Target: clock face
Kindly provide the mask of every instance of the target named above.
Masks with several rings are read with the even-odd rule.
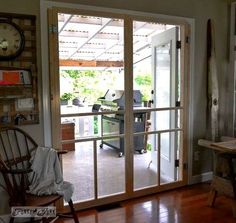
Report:
[[[16,57],[23,51],[25,42],[23,33],[20,29],[16,24],[9,21],[4,20],[0,20],[0,60],[5,60],[12,59]]]

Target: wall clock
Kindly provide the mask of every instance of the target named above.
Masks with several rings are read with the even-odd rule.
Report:
[[[18,25],[17,25],[9,20],[6,20],[0,19],[0,60],[8,60],[13,59],[18,56],[19,56],[22,51],[23,51],[25,43],[25,40],[23,32]]]

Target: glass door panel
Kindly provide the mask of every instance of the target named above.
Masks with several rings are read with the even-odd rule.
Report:
[[[156,128],[158,128],[161,130],[171,130],[162,134],[161,133],[160,148],[160,158],[161,174],[165,176],[168,181],[175,181],[176,179],[177,167],[176,169],[177,151],[177,136],[176,132],[170,131],[177,128],[178,116],[178,110],[172,108],[175,108],[179,97],[178,94],[178,88],[179,84],[178,79],[178,55],[176,47],[178,38],[178,27],[174,27],[152,38],[153,62],[153,69],[155,81],[154,84],[154,106],[157,108],[161,108],[165,110],[161,112],[157,112],[156,116],[153,120],[154,122],[154,126],[161,126]]]
[[[170,42],[167,42],[167,43],[160,46],[155,47],[155,76],[155,88],[158,94],[155,94],[155,107],[163,108],[164,107],[171,107],[171,94],[172,90],[171,77],[171,53],[170,55],[171,46]]]

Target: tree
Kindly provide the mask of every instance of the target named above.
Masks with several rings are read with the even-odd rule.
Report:
[[[151,96],[151,74],[147,74],[141,75],[143,74],[140,74],[136,75],[134,79],[136,84],[138,85],[138,89],[141,91],[143,96],[142,101],[146,101],[150,100]]]
[[[83,70],[85,71],[77,70],[66,70],[61,73],[62,77],[69,80],[69,78],[72,82],[73,90],[72,88],[73,95],[79,97],[82,102],[85,101],[90,105],[96,103],[97,99],[101,97],[105,94],[108,89],[116,83],[117,75],[118,74],[110,71],[105,71]],[[68,91],[70,91],[69,88]]]

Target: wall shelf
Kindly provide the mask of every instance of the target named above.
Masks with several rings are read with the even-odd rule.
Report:
[[[36,35],[36,16],[31,15],[27,15],[6,13],[0,13],[0,19],[5,19],[10,21],[16,24],[21,30],[23,34],[25,39],[25,43],[23,51],[17,57],[6,60],[0,60],[0,126],[13,125],[22,125],[35,124],[39,123],[38,93],[38,84],[37,79],[38,75],[36,66],[37,62]]]

